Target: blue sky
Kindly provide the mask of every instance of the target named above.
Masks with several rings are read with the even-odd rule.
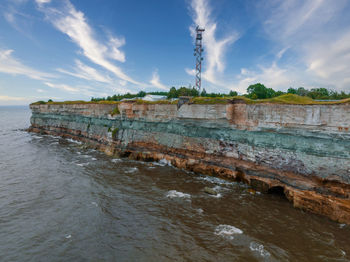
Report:
[[[260,82],[277,90],[286,90],[290,87],[325,87],[336,90],[350,92],[350,4],[349,0],[272,0],[268,1],[230,0],[56,0],[0,0],[0,105],[25,104],[39,100],[72,100],[111,95],[118,93],[167,90],[172,86],[187,86],[194,83],[194,68],[195,60],[193,56],[194,26],[198,24],[206,29],[203,36],[204,45],[203,86],[208,92],[227,92],[234,90],[243,93],[250,84]]]

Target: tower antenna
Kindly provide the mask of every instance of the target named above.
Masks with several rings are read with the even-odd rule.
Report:
[[[195,74],[196,82],[195,86],[199,93],[200,93],[201,89],[201,78],[202,60],[203,60],[202,53],[204,50],[202,47],[202,34],[205,30],[204,28],[200,28],[197,24],[196,31],[196,39],[194,52],[194,56],[196,56],[196,72]]]

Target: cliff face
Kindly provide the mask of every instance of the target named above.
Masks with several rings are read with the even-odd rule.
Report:
[[[177,105],[121,103],[118,106],[120,114],[112,116],[110,112],[117,106],[106,104],[60,104],[32,105],[31,131],[63,136],[80,140],[99,148],[109,154],[119,154],[137,159],[150,160],[168,159],[174,166],[202,173],[243,181],[260,191],[267,192],[277,187],[283,190],[287,198],[297,207],[327,216],[336,221],[350,223],[350,105],[309,105],[247,104],[243,103],[207,105],[185,104],[178,109]]]

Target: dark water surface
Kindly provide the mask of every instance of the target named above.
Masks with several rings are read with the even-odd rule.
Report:
[[[26,107],[0,107],[0,261],[7,261],[350,261],[350,227],[330,221],[325,218],[295,209],[283,197],[276,195],[250,194],[246,185],[193,174],[174,168],[163,163],[148,163],[131,161],[126,159],[113,159],[97,151],[82,148],[80,144],[65,139],[28,133],[22,130],[29,126],[30,112]],[[214,188],[220,193],[219,197],[208,196],[202,189],[207,186]]]

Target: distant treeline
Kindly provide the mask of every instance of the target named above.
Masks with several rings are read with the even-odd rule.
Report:
[[[263,84],[257,83],[258,84],[250,85],[247,89],[247,94],[243,96],[253,99],[263,99],[276,97],[287,93],[294,94],[301,96],[306,96],[316,100],[338,100],[348,98],[350,98],[350,93],[347,94],[343,91],[339,93],[333,90],[329,90],[325,88],[315,88],[308,90],[303,87],[295,88],[290,88],[285,92],[280,91],[276,91],[271,88],[266,88]]]
[[[329,90],[325,88],[315,88],[308,90],[303,87],[295,88],[288,88],[287,92],[279,91],[275,91],[274,89],[265,87],[262,83],[256,83],[258,84],[250,85],[247,89],[247,94],[242,95],[251,99],[263,99],[276,97],[288,93],[295,94],[301,96],[306,96],[316,100],[338,100],[348,98],[350,98],[350,93],[347,94],[343,91],[339,93],[333,90]],[[177,98],[181,96],[204,97],[230,97],[237,96],[237,92],[232,90],[228,93],[207,93],[204,88],[200,94],[197,89],[193,87],[183,87],[177,88],[173,87],[167,92],[147,92],[141,91],[136,94],[127,93],[123,95],[116,95],[99,98],[91,98],[91,100],[96,102],[101,101],[119,101],[123,99],[130,99],[138,97],[143,97],[149,94],[152,95],[158,95],[165,96],[169,99]]]
[[[170,92],[147,92],[141,91],[136,94],[133,94],[127,93],[123,95],[118,94],[118,95],[109,96],[100,98],[91,98],[91,101],[97,102],[100,101],[119,101],[125,98],[126,99],[130,99],[138,97],[143,97],[149,94],[152,95],[157,95],[166,96],[168,99],[177,98],[181,96],[189,96],[196,97],[200,96],[205,97],[228,97],[237,96],[237,92],[231,90],[229,93],[207,93],[205,89],[200,93],[199,93],[197,89],[193,87],[181,87],[177,89],[173,87],[168,91]]]

